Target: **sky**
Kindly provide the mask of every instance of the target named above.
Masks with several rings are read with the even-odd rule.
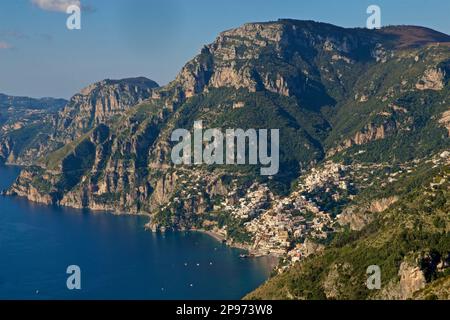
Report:
[[[381,25],[421,25],[450,34],[450,0],[251,0],[52,0],[0,0],[0,93],[36,97],[56,97],[69,98],[87,85],[106,78],[117,79],[129,77],[144,76],[163,85],[173,80],[184,64],[198,53],[203,45],[213,42],[217,35],[222,31],[237,27],[245,23],[276,20],[280,18],[288,18],[326,22],[345,27],[365,27],[368,16],[366,12],[368,6],[374,4],[381,7]],[[70,30],[65,26],[69,16],[64,9],[71,4],[81,3],[81,30]]]

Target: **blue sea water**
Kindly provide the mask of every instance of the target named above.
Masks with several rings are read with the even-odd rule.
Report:
[[[144,230],[145,217],[121,216],[34,204],[19,198],[0,196],[0,299],[239,299],[266,280],[271,270],[269,258],[240,259],[241,251],[227,247],[207,235],[193,232],[171,232],[163,234],[156,234]],[[69,265],[78,265],[81,269],[81,290],[69,290],[66,285],[67,277],[66,270]],[[18,174],[19,168],[0,166],[0,190],[8,187]]]

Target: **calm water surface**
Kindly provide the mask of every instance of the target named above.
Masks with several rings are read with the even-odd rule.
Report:
[[[271,272],[269,258],[239,259],[241,251],[227,247],[206,235],[198,233],[176,233],[156,234],[143,230],[147,219],[142,217],[120,216],[33,204],[23,199],[0,196],[0,299],[239,299],[265,281]],[[78,265],[81,269],[81,290],[69,291],[66,286],[67,275],[66,270],[69,265]],[[13,182],[18,173],[18,168],[0,166],[0,189],[4,189]]]

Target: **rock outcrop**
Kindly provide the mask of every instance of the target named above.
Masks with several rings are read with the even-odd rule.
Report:
[[[418,266],[413,263],[407,261],[403,261],[400,266],[398,273],[399,281],[391,282],[376,295],[376,297],[381,299],[396,300],[404,300],[411,299],[415,293],[425,288],[427,282],[425,276],[423,272]]]
[[[21,117],[20,127],[4,125],[0,133],[0,157],[12,164],[31,165],[36,165],[39,159],[83,136],[98,125],[108,123],[121,116],[130,108],[151,97],[154,89],[158,87],[157,82],[144,78],[132,78],[119,80],[104,80],[89,86],[71,98],[70,102],[60,99],[25,100],[22,98],[17,101],[11,98],[9,104],[18,103],[20,107],[14,106],[18,113],[22,105],[27,106]]]
[[[134,106],[151,97],[154,89],[158,87],[157,83],[151,80],[144,78],[129,78],[131,79],[113,80],[104,80],[86,87],[78,94],[72,97],[64,109],[59,113],[55,122],[56,129],[55,134],[56,139],[61,138],[66,142],[70,142],[78,138],[91,129],[98,125],[107,123],[115,117],[119,117],[123,115],[125,111]]]
[[[310,21],[281,20],[274,22],[249,24],[221,33],[213,43],[202,48],[200,54],[186,64],[176,78],[166,86],[160,88],[151,80],[140,78],[115,81],[107,80],[91,85],[72,98],[65,108],[52,118],[51,131],[24,154],[29,158],[39,159],[37,167],[27,168],[8,192],[40,202],[121,213],[146,214],[151,216],[150,229],[199,229],[204,227],[220,229],[231,241],[244,242],[261,241],[268,249],[284,254],[310,235],[324,242],[334,231],[334,218],[359,190],[351,182],[344,179],[346,166],[342,162],[320,168],[329,146],[338,146],[335,153],[353,146],[368,145],[397,136],[399,132],[414,132],[412,149],[421,145],[420,130],[415,131],[413,113],[407,103],[416,100],[426,102],[421,96],[410,98],[407,94],[427,94],[413,88],[423,69],[404,72],[397,69],[390,71],[401,61],[411,63],[405,53],[396,51],[392,36],[380,31],[348,29]],[[176,129],[192,129],[194,121],[200,119],[208,126],[219,128],[280,128],[280,173],[272,178],[262,177],[256,173],[257,166],[198,165],[192,166],[175,165],[171,160],[172,132]],[[389,101],[376,93],[390,74],[409,78],[410,90],[382,89],[390,92]],[[350,211],[348,222],[355,229],[360,229],[371,220]],[[371,213],[384,211],[394,200],[387,199],[364,209]],[[293,187],[302,175],[310,188],[301,191],[313,195],[308,198]],[[424,82],[438,88],[435,80],[444,75],[428,73]],[[428,116],[417,120],[420,128],[437,119]],[[305,249],[292,253],[297,258],[309,251],[306,241]],[[12,146],[5,142],[1,147],[4,154]],[[258,195],[247,193],[255,184]],[[402,79],[394,78],[390,82],[403,83]],[[372,76],[367,70],[376,69]],[[436,105],[430,105],[430,110],[437,109]],[[367,83],[368,89],[360,88]]]
[[[351,230],[357,231],[361,230],[375,219],[375,214],[383,212],[389,208],[393,204],[398,201],[398,197],[395,196],[391,197],[373,201],[369,204],[363,207],[359,206],[349,206],[339,215],[338,220],[341,225],[348,225]]]
[[[439,91],[443,89],[445,85],[444,79],[445,80],[446,75],[444,70],[432,68],[431,69],[427,69],[424,74],[421,78],[416,85],[417,90],[430,90]]]
[[[352,137],[343,141],[338,147],[330,149],[327,153],[327,156],[332,156],[338,153],[350,148],[354,146],[359,146],[364,145],[377,140],[382,140],[391,135],[397,132],[399,125],[394,121],[388,121],[378,126],[371,123],[366,126],[363,130],[359,131]]]
[[[410,265],[406,262],[403,262],[400,267],[399,273],[400,281],[400,296],[402,300],[408,299],[412,297],[414,293],[424,288],[426,284],[426,280],[423,271],[419,267]]]
[[[33,170],[25,169],[21,171],[21,172],[14,186],[10,189],[6,191],[6,195],[13,195],[27,198],[30,201],[43,204],[50,205],[55,204],[56,200],[52,195],[52,190],[56,190],[50,186],[53,181],[49,177],[49,175],[45,175],[41,176],[42,172],[41,170]],[[40,184],[36,186],[36,179],[39,175],[46,183],[44,184]]]

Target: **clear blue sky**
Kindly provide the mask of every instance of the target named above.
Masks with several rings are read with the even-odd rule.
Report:
[[[382,25],[403,24],[422,25],[450,34],[450,0],[251,0],[81,0],[83,6],[89,7],[82,15],[82,30],[68,31],[66,25],[67,13],[49,10],[44,5],[66,0],[0,0],[0,92],[13,95],[69,97],[88,84],[106,78],[120,78],[138,76],[146,76],[163,85],[172,80],[183,65],[199,51],[202,45],[212,42],[219,32],[238,26],[246,22],[275,20],[279,18],[289,18],[313,20],[349,27],[364,27],[367,18],[366,9],[370,4],[377,4],[382,8]]]

